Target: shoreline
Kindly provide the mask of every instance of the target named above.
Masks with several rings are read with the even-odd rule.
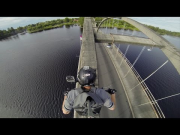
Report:
[[[58,28],[62,28],[64,26],[69,26],[78,25],[74,23],[68,24],[67,22],[66,24],[62,24],[50,27],[52,26],[49,26],[48,28],[48,26],[42,29],[31,31],[26,31],[29,33],[34,33],[48,30]]]

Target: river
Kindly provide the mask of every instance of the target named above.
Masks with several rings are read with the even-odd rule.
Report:
[[[27,33],[24,35],[19,35],[8,40],[0,41],[0,117],[17,118],[58,118],[73,117],[73,112],[69,115],[63,115],[61,108],[63,99],[63,93],[68,87],[72,88],[76,85],[67,83],[65,79],[66,75],[72,75],[76,76],[78,66],[80,47],[80,42],[79,38],[81,34],[81,29],[77,26],[73,26],[68,28],[64,27],[31,34]]]

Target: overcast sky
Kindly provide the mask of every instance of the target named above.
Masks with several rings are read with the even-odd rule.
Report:
[[[141,23],[145,24],[150,25],[164,29],[177,32],[180,32],[180,17],[129,17]],[[0,17],[0,30],[6,30],[11,27],[16,28],[20,26],[25,26],[30,24],[34,24],[40,22],[44,22],[49,20],[62,19],[66,17]],[[68,17],[71,18],[76,18],[74,17]]]
[[[162,29],[170,30],[171,31],[180,32],[180,17],[130,17],[130,18],[135,20],[144,24],[150,25],[161,28]]]

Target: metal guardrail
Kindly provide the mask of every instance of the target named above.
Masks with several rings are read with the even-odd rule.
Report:
[[[133,72],[135,76],[139,82],[142,82],[141,85],[144,91],[149,99],[152,103],[151,104],[154,108],[155,109],[157,114],[159,118],[165,118],[165,117],[162,111],[157,102],[156,102],[154,97],[148,87],[144,81],[143,83],[143,80],[139,74],[129,61],[126,57],[116,45],[114,43],[114,45],[118,50],[119,54],[120,53],[122,57],[126,62],[126,63]]]
[[[129,61],[126,57],[121,51],[117,46],[113,43],[114,42],[114,38],[111,32],[110,34],[111,36],[113,41],[112,40],[112,45],[114,44],[114,45],[116,48],[116,49],[118,48],[118,52],[119,52],[126,62],[126,63],[133,72],[138,81],[140,82],[143,89],[145,93],[151,102],[151,104],[159,118],[165,118],[165,117],[161,109],[155,99],[148,87],[145,82],[142,82],[143,80],[139,74]],[[102,33],[104,32],[100,31],[98,31]]]

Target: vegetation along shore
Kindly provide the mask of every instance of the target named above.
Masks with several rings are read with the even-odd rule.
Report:
[[[20,26],[16,29],[15,29],[12,27],[11,27],[6,30],[0,30],[0,39],[4,39],[14,35],[16,35],[19,33],[26,33],[24,32],[33,33],[43,31],[56,28],[65,26],[68,27],[72,25],[79,25],[82,29],[84,21],[84,17],[74,18],[69,18],[67,17],[63,19],[58,19],[44,22],[40,22],[35,24],[30,24],[26,26],[22,27]],[[108,20],[104,22],[101,26],[102,27],[106,27],[110,28],[115,27],[118,29],[132,30],[139,31],[139,29],[138,29],[132,25],[122,20],[114,19],[108,19]],[[161,35],[167,35],[180,37],[180,32],[174,32],[163,29],[160,29],[160,28],[148,25],[145,25],[156,32]],[[95,21],[97,22],[97,26],[103,18],[104,17],[95,17]]]

